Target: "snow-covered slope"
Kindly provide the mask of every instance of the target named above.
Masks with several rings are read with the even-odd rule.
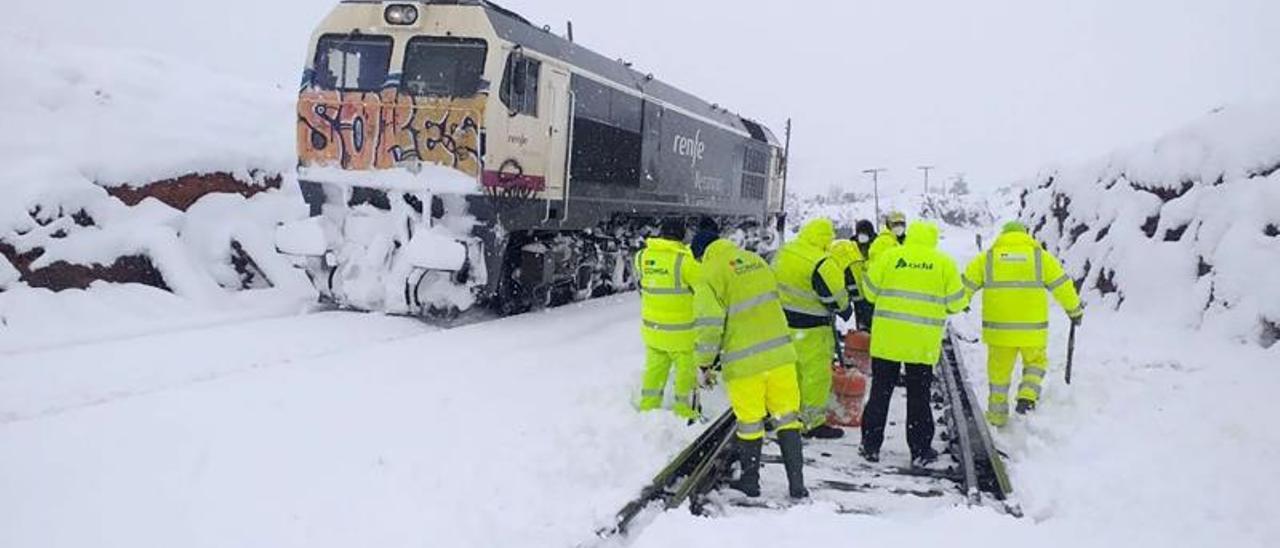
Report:
[[[1044,172],[1023,199],[1023,216],[1052,251],[1060,253],[1072,274],[1083,282],[1086,298],[1091,304],[1140,313],[1144,320],[1208,330],[1236,339],[1256,341],[1268,347],[1280,339],[1280,277],[1271,271],[1280,263],[1280,103],[1220,109],[1201,120],[1152,143],[1120,151],[1094,163]]]
[[[5,77],[0,96],[7,113],[0,145],[0,256],[0,339],[29,339],[53,332],[64,334],[105,327],[104,317],[129,324],[131,317],[98,316],[79,293],[95,293],[123,305],[168,301],[177,308],[206,307],[237,309],[269,297],[274,304],[306,302],[314,297],[308,281],[275,252],[272,235],[277,222],[306,216],[305,208],[291,190],[293,100],[289,92],[205,70],[176,59],[133,50],[83,47],[0,33],[0,61]],[[173,195],[165,203],[138,189],[159,182]],[[143,282],[150,285],[106,290],[92,280]],[[146,324],[158,309],[146,306],[136,319]],[[247,295],[232,295],[243,287],[272,288]],[[76,288],[58,295],[39,288]],[[234,265],[248,257],[253,268]],[[164,289],[177,297],[163,298]]]

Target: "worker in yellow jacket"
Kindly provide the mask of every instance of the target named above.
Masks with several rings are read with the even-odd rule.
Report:
[[[875,319],[872,330],[871,350],[873,373],[870,394],[863,416],[861,453],[868,461],[877,462],[883,439],[889,404],[900,375],[904,373],[908,399],[906,431],[913,465],[922,466],[937,460],[937,452],[931,448],[934,424],[930,402],[930,390],[933,380],[933,369],[941,356],[942,339],[947,316],[966,309],[968,296],[955,263],[951,258],[937,249],[939,230],[932,222],[915,222],[909,228],[904,245],[891,249],[871,265],[865,285],[866,296],[875,303]]]
[[[696,359],[707,378],[714,378],[713,364],[719,364],[726,382],[729,400],[737,419],[737,435],[742,475],[730,485],[751,497],[760,496],[759,471],[766,416],[772,417],[786,470],[791,498],[808,497],[803,478],[803,458],[800,434],[800,395],[795,364],[797,356],[780,302],[777,283],[767,263],[758,255],[741,249],[731,241],[718,238],[718,231],[702,230],[693,240],[692,251],[702,264],[702,277],[695,287],[694,303],[697,323]]]
[[[647,238],[646,247],[635,256],[635,270],[638,274],[641,294],[642,337],[646,347],[646,363],[643,376],[640,409],[644,412],[662,407],[670,370],[675,370],[673,411],[679,416],[692,420],[699,416],[692,403],[697,381],[697,375],[693,352],[694,338],[693,286],[698,276],[699,266],[684,243],[686,227],[682,218],[663,222],[658,236]]]
[[[988,371],[990,391],[986,416],[991,425],[1004,426],[1009,418],[1008,394],[1014,368],[1020,354],[1023,364],[1022,378],[1017,393],[1017,413],[1022,414],[1035,409],[1048,368],[1047,347],[1049,320],[1048,291],[1077,325],[1083,318],[1083,306],[1076,289],[1057,258],[1043,249],[1028,233],[1026,226],[1018,222],[1010,222],[1003,227],[1002,233],[987,252],[980,255],[969,264],[963,277],[963,282],[969,292],[983,291],[983,338],[988,347]]]
[[[805,224],[796,238],[782,247],[775,258],[773,266],[782,299],[782,303],[798,357],[797,367],[802,401],[802,417],[806,437],[829,439],[843,437],[843,430],[826,424],[832,381],[831,365],[835,355],[836,344],[833,328],[834,315],[849,307],[849,295],[846,289],[845,266],[830,256],[829,249],[835,238],[834,224],[830,219],[818,218]]]
[[[888,251],[902,245],[905,241],[907,229],[907,220],[904,212],[894,211],[886,215],[882,229],[871,244],[867,257],[869,262],[869,266]]]
[[[871,314],[873,310],[869,302],[865,299],[863,286],[867,270],[867,262],[855,240],[836,240],[831,247],[831,257],[844,272],[845,286],[849,298],[857,329],[861,331],[869,331],[871,323]],[[850,317],[844,316],[845,321],[849,321]]]

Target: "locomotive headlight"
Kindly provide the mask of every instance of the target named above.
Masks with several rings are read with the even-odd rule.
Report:
[[[392,4],[385,9],[384,13],[384,17],[387,23],[393,25],[411,25],[417,22],[419,15],[418,9],[414,5],[400,4]]]

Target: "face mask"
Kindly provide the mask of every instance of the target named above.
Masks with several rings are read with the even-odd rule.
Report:
[[[892,233],[897,236],[900,237],[904,235],[906,231],[906,227],[900,225],[896,225],[891,228]]]
[[[857,237],[857,241],[864,244],[869,242],[871,240],[870,239],[869,235],[865,234],[858,234]]]

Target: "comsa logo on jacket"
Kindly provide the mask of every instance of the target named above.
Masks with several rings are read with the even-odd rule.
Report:
[[[894,269],[901,269],[906,268],[922,270],[934,270],[934,264],[926,261],[915,262],[913,263],[909,262],[904,258],[900,258],[896,264]]]
[[[659,264],[656,260],[646,259],[644,263],[644,267],[643,271],[645,275],[666,275],[670,273],[670,270],[664,266]]]

